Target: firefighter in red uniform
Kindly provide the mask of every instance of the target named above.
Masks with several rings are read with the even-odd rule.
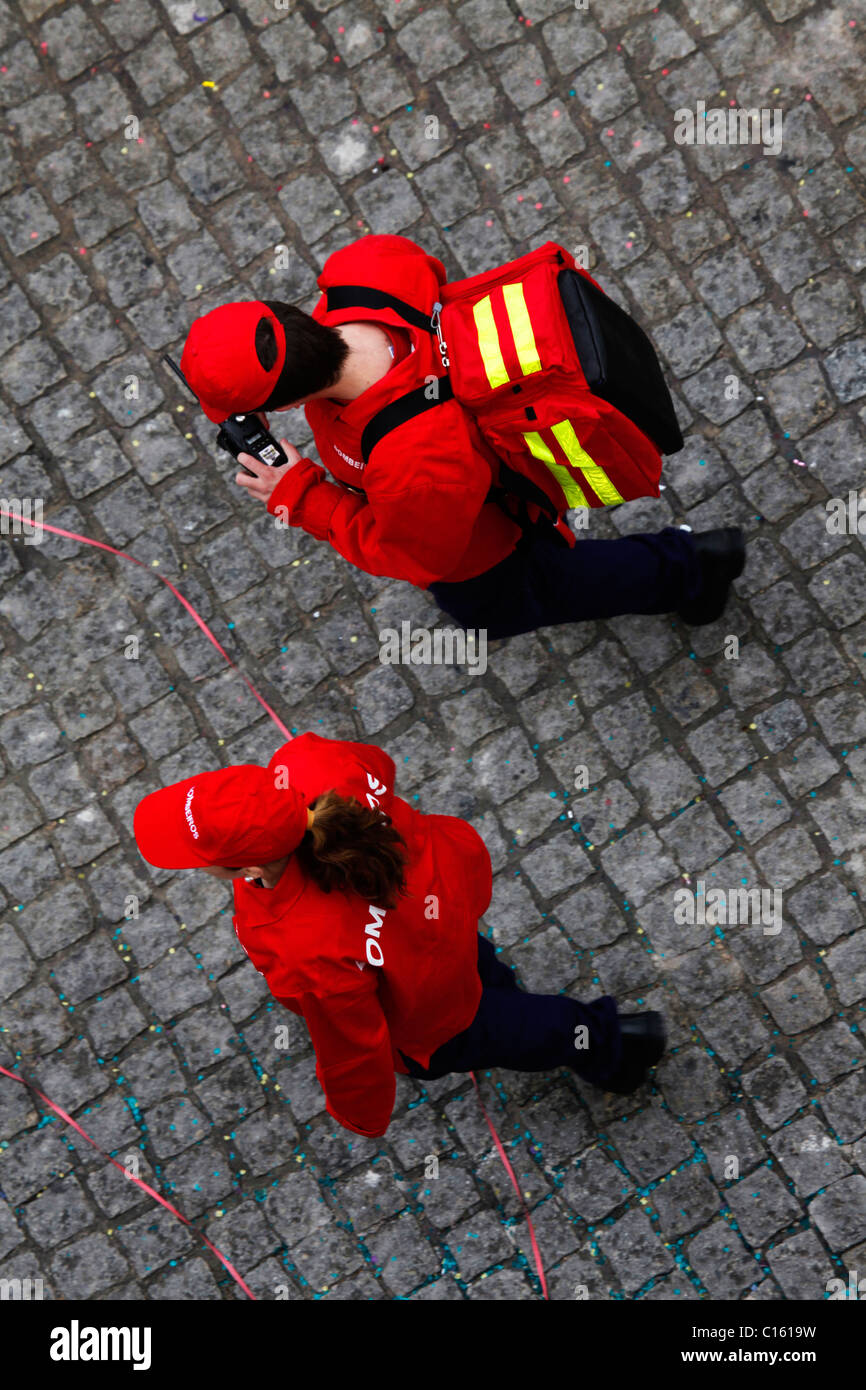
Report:
[[[240,765],[202,773],[146,796],[135,809],[134,834],[145,860],[167,870],[196,868],[234,883],[235,927],[240,943],[278,1001],[306,1020],[329,1115],[361,1136],[384,1135],[395,1101],[395,1072],[423,1078],[497,1066],[535,1072],[565,1066],[604,1089],[627,1095],[638,1088],[665,1050],[662,1016],[652,1012],[620,1016],[610,995],[585,1004],[562,994],[526,994],[477,927],[491,897],[491,863],[482,840],[467,822],[448,816],[420,814],[394,794],[394,762],[376,746],[325,739],[309,732],[280,747],[267,767]]]
[[[696,534],[675,528],[608,541],[576,539],[564,520],[568,509],[604,505],[658,492],[659,449],[633,420],[652,416],[653,396],[668,395],[655,360],[629,358],[620,364],[620,400],[637,399],[632,419],[587,387],[586,354],[570,369],[561,311],[533,299],[533,279],[555,254],[567,274],[575,262],[553,243],[504,268],[513,275],[446,284],[443,264],[404,236],[371,235],[329,256],[318,282],[322,295],[311,316],[288,304],[245,300],[219,307],[192,323],[180,367],[208,417],[220,423],[235,411],[262,414],[304,406],[325,470],[281,439],[290,463],[272,469],[245,453],[236,482],[284,522],[328,542],[351,563],[373,575],[402,579],[429,589],[441,608],[465,627],[483,628],[494,639],[549,625],[628,613],[676,613],[692,626],[718,619],[744,562],[743,536],[736,527]],[[442,325],[450,312],[458,346],[443,341]],[[520,405],[519,418],[502,428],[503,412]],[[596,282],[571,270],[579,292]],[[496,429],[483,425],[493,401]]]

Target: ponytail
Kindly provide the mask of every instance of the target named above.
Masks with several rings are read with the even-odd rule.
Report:
[[[367,808],[352,798],[346,798],[331,790],[319,796],[309,804],[315,812],[314,825],[306,831],[295,853],[305,873],[325,894],[335,890],[354,892],[370,904],[385,909],[394,908],[400,895],[406,892],[405,875],[407,853],[405,843],[387,815],[381,811]]]

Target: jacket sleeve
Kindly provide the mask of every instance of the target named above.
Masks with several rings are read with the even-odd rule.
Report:
[[[374,575],[402,579],[424,587],[453,573],[470,548],[480,555],[505,556],[513,546],[519,533],[513,521],[494,505],[485,505],[492,479],[488,461],[472,448],[457,405],[441,407],[436,436],[430,437],[429,422],[414,431],[412,420],[378,444],[375,461],[365,476],[366,496],[359,496],[328,480],[324,469],[305,458],[285,475],[271,495],[267,511],[329,543],[349,562]]]
[[[367,1137],[381,1137],[386,1131],[392,1114],[396,1093],[396,1083],[389,1029],[378,999],[375,973],[368,968],[363,988],[322,999],[307,993],[296,1000],[280,1000],[287,1005],[298,1003],[307,1025],[316,1055],[316,1073],[325,1095],[327,1112],[345,1128]]]
[[[332,253],[325,263],[318,281],[323,293],[329,285],[343,283],[372,285],[400,295],[398,286],[403,278],[410,282],[418,276],[418,261],[423,262],[440,285],[446,280],[446,270],[440,259],[427,252],[417,243],[407,237],[397,234],[371,234]]]

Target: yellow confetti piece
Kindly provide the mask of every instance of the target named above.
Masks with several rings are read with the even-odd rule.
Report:
[[[201,83],[204,88],[216,89],[216,84],[214,81],[206,80]]]

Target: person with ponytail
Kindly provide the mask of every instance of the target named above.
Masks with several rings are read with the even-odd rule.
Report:
[[[279,1002],[306,1021],[329,1114],[353,1133],[378,1138],[387,1131],[396,1095],[395,1073],[424,1078],[493,1067],[540,1072],[563,1066],[604,1089],[627,1095],[638,1088],[664,1051],[666,1033],[659,1013],[619,1015],[614,998],[606,995],[587,1004],[560,994],[527,994],[478,928],[492,896],[491,856],[474,828],[457,817],[420,813],[394,794],[395,763],[375,745],[327,739],[308,732],[281,746],[266,767],[247,763],[198,774],[148,795],[136,807],[133,830],[141,855],[152,865],[166,869],[197,869],[233,883],[235,929],[241,945]]]

